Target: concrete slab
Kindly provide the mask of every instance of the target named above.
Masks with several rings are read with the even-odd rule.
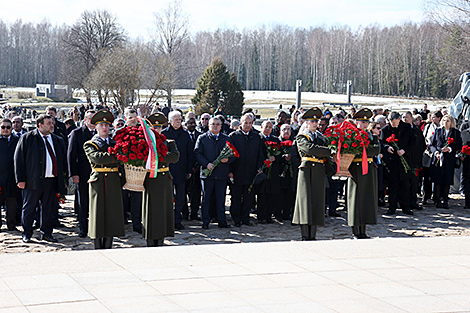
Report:
[[[74,251],[0,255],[0,312],[234,312],[461,312],[470,311],[470,237],[392,238],[364,240],[345,240],[306,242],[249,243],[224,245],[174,246],[88,251]]]

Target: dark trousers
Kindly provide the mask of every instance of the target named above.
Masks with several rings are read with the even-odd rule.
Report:
[[[450,188],[450,185],[440,184],[435,183],[435,192],[434,199],[436,202],[440,202],[441,200],[441,199],[446,202],[448,201],[449,192]]]
[[[395,182],[389,182],[389,208],[395,210],[397,209],[399,202],[401,209],[410,209],[410,186],[409,179],[401,181]]]
[[[432,183],[429,176],[430,168],[428,167],[423,167],[423,170],[419,173],[422,173],[423,183],[423,200],[426,200],[431,199],[432,195]]]
[[[412,173],[410,180],[409,179],[410,189],[410,207],[413,209],[417,207],[418,207],[417,201],[418,193],[419,177],[413,174]]]
[[[174,210],[175,218],[175,223],[179,225],[182,221],[182,211],[184,204],[186,200],[186,195],[185,190],[186,190],[185,186],[185,182],[182,183],[174,184],[175,196],[175,212]]]
[[[466,176],[462,175],[461,178],[461,182],[464,194],[465,194],[465,207],[470,208],[470,176]]]
[[[88,180],[81,176],[79,182],[76,187],[76,194],[78,202],[78,216],[79,226],[80,232],[88,233],[88,227],[89,205],[89,187],[87,181]]]
[[[257,198],[257,217],[258,221],[266,220],[268,221],[272,220],[272,215],[275,211],[279,211],[278,206],[280,206],[279,204],[278,197],[279,193],[274,194],[272,193],[263,192],[259,192]]]
[[[275,217],[279,220],[283,219],[284,220],[290,220],[293,212],[293,210],[295,203],[295,192],[290,188],[281,188],[280,191],[279,202],[280,204],[274,212]]]
[[[230,212],[233,219],[235,223],[242,222],[249,222],[249,214],[253,206],[254,200],[254,192],[249,193],[248,189],[250,185],[237,185],[233,184],[231,190],[231,205]]]
[[[17,199],[13,197],[14,198],[0,198],[0,206],[4,205],[6,210],[6,220],[8,229],[12,229],[12,228],[16,227],[16,203]],[[0,213],[0,215],[0,228],[2,224],[1,215]]]
[[[131,218],[132,222],[134,228],[139,228],[143,226],[141,226],[142,220],[142,192],[131,191],[124,189],[122,191],[124,214],[126,220],[126,214],[130,211]]]
[[[186,193],[189,200],[191,210],[190,214],[185,197],[185,202],[183,206],[182,213],[183,216],[186,217],[190,216],[192,220],[198,218],[198,212],[201,205],[201,191],[202,187],[201,184],[201,180],[198,175],[194,174],[191,177],[186,183]]]
[[[328,177],[327,177],[329,188],[326,189],[326,204],[328,204],[329,209],[329,213],[336,213],[336,210],[338,206],[338,193],[340,185],[340,181],[338,180],[333,180],[332,178]]]
[[[35,218],[36,209],[41,202],[40,226],[41,232],[45,235],[52,235],[53,229],[53,215],[58,205],[58,199],[56,195],[57,189],[57,178],[45,178],[44,183],[43,190],[27,189],[22,190],[23,196],[22,224],[23,230],[23,234],[30,238],[33,233],[33,222]]]
[[[225,209],[226,181],[226,180],[205,179],[201,179],[202,189],[203,193],[201,210],[202,220],[204,224],[210,223],[211,219],[209,211],[210,206],[212,197],[215,196],[217,217],[219,222],[226,222]]]

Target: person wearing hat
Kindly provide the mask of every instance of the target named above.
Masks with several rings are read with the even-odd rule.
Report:
[[[95,127],[97,134],[84,144],[84,150],[92,168],[89,180],[89,220],[88,235],[93,241],[95,249],[108,249],[112,248],[113,237],[124,236],[124,229],[123,206],[121,188],[121,179],[118,167],[119,162],[115,155],[109,153],[108,148],[114,146],[115,142],[110,138],[109,133],[110,125],[114,120],[113,114],[108,110],[102,109],[92,117],[91,122]]]
[[[378,196],[378,190],[377,169],[372,158],[379,154],[380,148],[377,136],[373,136],[367,129],[369,122],[373,115],[373,113],[370,109],[364,108],[354,114],[353,119],[355,119],[357,128],[366,131],[369,135],[370,144],[366,149],[367,157],[367,174],[363,174],[362,157],[362,153],[356,156],[353,160],[349,168],[352,177],[348,178],[347,187],[347,199],[346,199],[348,211],[348,225],[352,227],[352,239],[360,239],[369,238],[366,234],[366,224],[377,224]]]
[[[167,154],[161,162],[158,162],[158,170],[156,178],[151,178],[148,173],[144,183],[145,191],[143,192],[142,209],[142,223],[143,229],[142,233],[147,242],[147,246],[162,246],[165,237],[174,237],[174,221],[173,198],[173,187],[172,178],[169,169],[169,164],[177,162],[180,155],[174,140],[168,140],[164,141],[168,148]],[[161,135],[162,127],[167,121],[163,113],[158,112],[149,116],[148,120],[157,133]],[[150,160],[147,160],[146,168],[150,171]],[[150,133],[152,137],[155,134]]]
[[[319,121],[323,114],[319,108],[314,107],[305,112],[302,117],[305,121],[295,141],[295,145],[301,158],[301,163],[298,174],[296,199],[292,223],[300,225],[302,240],[315,240],[317,226],[323,226],[325,218],[324,214],[325,210],[325,180],[324,178],[326,174],[325,159],[331,156],[331,150],[325,146],[326,141],[321,133],[317,130]]]

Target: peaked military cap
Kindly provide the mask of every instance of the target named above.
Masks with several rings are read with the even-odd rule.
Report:
[[[360,121],[370,121],[373,115],[373,113],[370,109],[366,108],[362,108],[354,114],[353,119]]]
[[[162,126],[166,123],[167,119],[163,113],[157,112],[153,114],[152,114],[147,118],[148,120],[152,125],[153,126]]]
[[[309,109],[302,115],[302,119],[305,120],[320,120],[323,115],[322,111],[317,107],[313,107]]]
[[[103,123],[112,124],[114,120],[114,116],[113,115],[109,110],[103,109],[95,113],[91,120],[91,123],[97,125],[95,124]]]

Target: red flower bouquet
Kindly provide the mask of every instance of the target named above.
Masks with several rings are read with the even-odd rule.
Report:
[[[385,140],[395,149],[395,151],[401,150],[400,149],[397,144],[398,140],[395,136],[395,134],[393,134]],[[411,168],[408,164],[404,158],[403,154],[401,157],[400,155],[400,159],[406,173],[411,170]]]
[[[222,159],[226,158],[233,157],[239,158],[239,154],[235,147],[228,141],[226,141],[226,143],[224,147],[215,161],[211,163],[215,166],[211,170],[207,169],[203,169],[203,173],[206,177],[210,176],[214,169],[220,164]]]
[[[465,144],[462,148],[461,152],[463,155],[465,157],[469,155],[470,155],[470,146],[466,145]]]
[[[443,146],[441,150],[447,147],[448,147],[454,142],[454,138],[448,137],[447,140],[446,144]],[[443,154],[441,151],[440,156],[441,156],[439,160],[436,159],[435,166],[442,166],[443,164]]]
[[[114,154],[121,162],[138,167],[145,167],[149,151],[149,146],[145,138],[142,126],[127,126],[118,130],[114,138],[116,141],[116,145],[108,149],[109,153]],[[167,155],[168,149],[164,142],[166,139],[164,135],[160,135],[156,130],[151,129],[155,136],[155,142],[157,149],[159,162]]]
[[[345,121],[340,124],[328,127],[325,131],[324,135],[327,141],[327,145],[337,156],[337,171],[339,176],[349,176],[347,169],[353,158],[347,158],[349,163],[344,168],[340,165],[341,159],[341,155],[347,154],[352,155],[358,155],[362,156],[362,169],[364,176],[368,171],[366,148],[370,145],[369,134],[365,131],[360,129],[348,121]]]
[[[293,172],[292,161],[290,160],[288,161],[286,161],[282,172],[280,175],[281,178],[285,178],[287,174],[287,172],[290,172],[291,177],[293,177]],[[281,141],[281,147],[284,155],[289,154],[290,156],[293,143],[291,140]]]

